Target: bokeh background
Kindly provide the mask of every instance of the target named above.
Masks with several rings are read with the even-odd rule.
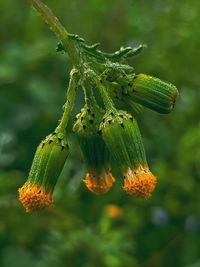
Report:
[[[64,267],[68,266],[80,267],[200,267],[200,80],[200,1],[152,0],[89,0],[45,1],[61,20],[70,32],[79,34],[87,40],[89,44],[100,42],[103,50],[111,52],[123,45],[137,45],[144,42],[148,47],[143,54],[128,63],[135,67],[137,73],[144,73],[156,76],[173,83],[178,87],[180,94],[174,111],[168,115],[163,115],[147,110],[139,117],[139,123],[143,137],[149,163],[158,180],[157,187],[151,199],[143,201],[128,196],[121,190],[119,181],[107,195],[95,196],[86,190],[81,180],[84,176],[84,164],[77,143],[69,129],[70,154],[55,191],[54,198],[55,205],[51,209],[37,213],[26,214],[18,200],[17,190],[26,179],[37,144],[55,128],[62,111],[69,74],[71,66],[66,56],[55,52],[57,40],[34,10],[24,1],[0,0],[0,176],[0,267]],[[78,112],[83,103],[79,94],[73,114]]]

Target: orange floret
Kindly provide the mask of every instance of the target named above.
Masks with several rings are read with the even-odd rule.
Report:
[[[123,188],[128,194],[133,195],[139,198],[148,199],[153,191],[155,187],[156,183],[156,178],[150,171],[147,165],[140,165],[139,167],[135,169],[131,169],[129,168],[124,175],[125,179]]]
[[[110,204],[106,206],[105,209],[105,213],[108,217],[112,218],[116,218],[122,215],[122,210],[119,206],[111,204]]]
[[[44,188],[40,187],[36,186],[38,185],[27,183],[26,183],[18,190],[19,192],[19,199],[27,212],[40,210],[45,208],[51,205],[52,201],[52,196],[48,193],[45,192]]]
[[[99,194],[103,194],[109,191],[109,190],[112,186],[115,181],[115,180],[111,173],[109,172],[104,172],[101,174],[96,174],[87,172],[85,180],[83,180],[86,185],[87,188],[92,192],[98,195]]]

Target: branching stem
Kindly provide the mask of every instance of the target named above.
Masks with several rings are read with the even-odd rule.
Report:
[[[76,92],[76,87],[77,89],[79,76],[78,70],[74,69],[72,69],[70,75],[70,79],[68,88],[67,93],[67,98],[66,102],[64,106],[64,111],[62,117],[58,126],[56,130],[58,132],[62,132],[64,133],[69,120],[70,114],[72,110],[73,109]]]

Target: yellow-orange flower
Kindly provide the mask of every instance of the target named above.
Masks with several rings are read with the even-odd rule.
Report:
[[[92,192],[98,195],[99,194],[103,194],[109,191],[109,190],[112,186],[115,181],[115,180],[111,173],[105,171],[100,174],[90,173],[88,172],[86,175],[86,176],[85,180],[83,180],[86,185],[87,188]]]
[[[38,185],[32,184],[31,184],[27,182],[18,190],[19,192],[19,199],[27,212],[39,210],[43,209],[50,206],[52,202],[52,197],[50,193],[46,193],[46,191],[41,187],[36,186]]]
[[[112,218],[116,218],[122,215],[122,210],[119,206],[112,204],[110,204],[106,206],[105,209],[105,213],[108,217]]]
[[[156,183],[156,178],[150,171],[147,165],[141,165],[137,168],[133,169],[129,168],[124,174],[124,178],[125,178],[123,187],[126,192],[131,195],[133,195],[139,198],[148,199],[153,191],[155,187]]]

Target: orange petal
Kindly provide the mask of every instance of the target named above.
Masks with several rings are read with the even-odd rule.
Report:
[[[52,198],[50,194],[45,192],[45,190],[41,187],[36,186],[38,185],[26,183],[18,190],[19,192],[19,199],[27,212],[39,210],[43,209],[50,206],[52,202]]]
[[[88,172],[84,181],[84,184],[85,182],[87,188],[92,192],[98,195],[99,194],[103,194],[109,191],[109,190],[112,186],[115,181],[115,180],[111,173],[109,172],[104,172],[101,174],[92,174]]]
[[[148,199],[153,191],[155,187],[156,183],[156,178],[150,171],[147,166],[142,166],[142,165],[135,169],[128,169],[128,170],[124,175],[125,177],[124,184],[123,188],[128,194],[133,195],[139,198]]]

